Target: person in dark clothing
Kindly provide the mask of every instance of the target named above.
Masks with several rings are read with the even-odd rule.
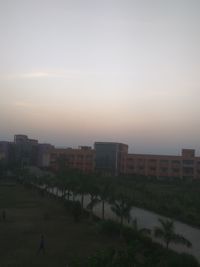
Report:
[[[6,211],[4,209],[2,212],[2,219],[5,223],[6,219]]]
[[[45,254],[45,248],[44,235],[41,235],[40,243],[38,251],[38,255],[40,252],[44,252],[42,253]]]

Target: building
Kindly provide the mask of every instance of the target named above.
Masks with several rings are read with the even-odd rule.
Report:
[[[50,165],[50,156],[51,152],[54,148],[55,147],[50,144],[38,144],[37,159],[37,166],[43,168],[48,168]]]
[[[110,142],[95,142],[94,149],[87,146],[81,146],[77,148],[56,148],[49,144],[39,144],[37,140],[33,139],[29,139],[27,135],[20,135],[14,135],[14,142],[0,141],[0,162],[9,166],[35,166],[57,170],[63,165],[73,169],[77,169],[82,172],[89,173],[95,172],[102,173],[105,175],[121,175],[155,177],[158,179],[174,179],[176,178],[185,180],[190,179],[200,179],[200,157],[195,156],[195,150],[191,149],[182,149],[181,155],[174,156],[170,155],[133,154],[128,154],[128,145],[122,143]]]
[[[17,165],[24,166],[32,166],[45,167],[49,167],[50,161],[50,151],[54,148],[52,145],[48,144],[39,144],[37,139],[31,139],[26,135],[18,134],[14,136],[14,143],[11,143],[11,154],[13,158],[13,162]]]
[[[95,152],[91,147],[85,146],[80,146],[80,147],[76,149],[72,148],[68,148],[64,149],[65,148],[56,148],[51,150],[50,155],[50,168],[55,169],[53,170],[58,170],[60,165],[64,164],[64,166],[66,166],[72,169],[76,169],[81,171],[82,172],[89,173],[94,172],[95,162],[94,163]]]
[[[0,141],[0,160],[2,160],[6,162],[10,161],[9,160],[10,148],[10,142],[4,141]]]
[[[109,175],[109,174],[117,176],[117,175],[121,174],[125,174],[126,166],[126,159],[128,152],[128,145],[120,143],[110,142],[95,142],[94,146],[95,152],[95,171],[103,173]]]
[[[183,149],[180,156],[171,156],[157,155],[135,154],[127,154],[126,164],[126,168],[125,173],[128,175],[135,175],[151,177],[155,177],[159,179],[172,179],[176,178],[183,179],[200,179],[200,157],[195,157],[195,150],[189,149]]]
[[[14,157],[17,165],[23,166],[36,165],[37,165],[37,161],[38,145],[38,141],[34,139],[30,139],[27,137],[29,136],[18,134],[14,136]]]
[[[29,140],[27,135],[17,134],[14,136],[14,144],[23,144],[28,142],[28,140]]]

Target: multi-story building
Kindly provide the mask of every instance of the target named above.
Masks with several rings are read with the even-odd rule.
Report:
[[[10,147],[10,142],[4,141],[0,141],[0,160],[2,160],[6,162],[9,161]]]
[[[37,166],[43,168],[48,168],[50,165],[50,156],[51,152],[54,148],[55,147],[50,144],[38,144],[37,159]]]
[[[73,169],[77,169],[83,172],[88,173],[94,172],[95,162],[94,163],[95,151],[90,147],[86,146],[82,146],[77,149],[71,148],[65,148],[67,149],[61,148],[56,148],[51,150],[50,155],[50,167],[55,170],[58,170],[59,166],[63,164],[68,167]]]
[[[16,163],[22,166],[33,165],[37,165],[37,155],[38,145],[38,141],[34,139],[29,139],[28,136],[19,134],[21,135],[15,135],[14,138],[14,150]]]
[[[130,154],[128,152],[128,145],[120,143],[110,142],[95,142],[94,149],[87,146],[82,146],[78,148],[55,148],[49,144],[39,144],[37,140],[33,139],[29,139],[27,135],[15,135],[14,142],[10,142],[0,141],[0,160],[9,165],[17,164],[22,166],[27,165],[31,165],[50,168],[56,170],[63,164],[71,168],[77,169],[83,172],[89,173],[94,172],[100,172],[106,175],[131,175],[151,177],[155,177],[159,179],[172,179],[176,178],[183,179],[200,179],[200,157],[195,156],[195,150],[191,149],[183,149],[181,155],[174,156],[170,155]]]
[[[125,173],[126,165],[126,159],[128,152],[128,145],[120,143],[108,142],[95,142],[94,146],[95,150],[95,170],[101,172],[108,175],[108,174],[115,175],[123,174]]]
[[[129,175],[138,175],[151,177],[164,178],[169,178],[192,179],[200,179],[200,157],[195,157],[195,150],[189,149],[183,149],[180,156],[149,155],[143,154],[127,154],[126,165],[126,169],[125,173]]]

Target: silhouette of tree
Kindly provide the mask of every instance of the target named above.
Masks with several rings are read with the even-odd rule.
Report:
[[[103,178],[105,179],[101,180],[101,184],[99,186],[99,196],[100,200],[102,203],[102,218],[104,221],[105,215],[105,202],[109,199],[113,192],[113,189],[111,183],[111,179],[110,181],[109,177],[105,177]]]
[[[163,240],[165,244],[167,249],[169,248],[169,244],[172,243],[178,244],[179,243],[184,245],[188,247],[190,247],[192,246],[191,242],[181,235],[175,233],[174,224],[175,223],[171,220],[164,220],[160,218],[159,217],[159,221],[161,225],[160,227],[155,227],[154,232],[155,237],[159,238]]]
[[[130,198],[129,198],[124,194],[120,193],[116,198],[115,200],[111,202],[111,210],[120,218],[120,222],[121,228],[122,228],[124,221],[124,219],[127,219],[128,223],[129,222],[131,218],[130,213],[132,206],[132,202]],[[120,235],[121,237],[121,232]]]
[[[87,206],[88,210],[89,208],[91,220],[93,217],[93,209],[97,203],[101,202],[100,201],[98,197],[99,195],[99,188],[97,184],[96,183],[95,177],[94,175],[90,175],[89,177],[88,175],[88,190],[87,190],[90,196],[90,202]]]

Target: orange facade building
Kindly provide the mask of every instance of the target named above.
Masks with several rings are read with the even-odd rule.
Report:
[[[64,161],[67,167],[77,169],[85,173],[100,172],[106,175],[133,175],[151,177],[155,177],[159,179],[169,178],[190,179],[200,179],[200,157],[195,156],[195,150],[191,149],[183,149],[181,155],[177,156],[168,155],[128,154],[128,145],[122,143],[108,142],[95,142],[94,149],[87,146],[82,146],[76,149],[74,148],[55,148],[49,144],[38,144],[38,140],[29,139],[24,135],[15,135],[14,143],[8,142],[0,142],[0,160],[7,159],[8,162],[11,157],[13,152],[11,147],[19,145],[21,150],[21,145],[25,144],[32,145],[37,148],[36,155],[32,155],[33,151],[29,149],[30,158],[37,155],[37,160],[29,162],[32,164],[36,164],[40,167],[48,167],[55,170],[59,169],[60,160]]]
[[[79,170],[83,172],[88,173],[94,172],[95,166],[95,151],[90,147],[86,146],[82,146],[77,149],[69,148],[63,149],[65,148],[55,148],[51,150],[50,155],[50,160],[49,164],[52,169],[57,170],[59,167],[59,161],[64,161],[65,165],[71,168]]]
[[[172,179],[176,178],[183,179],[200,179],[200,157],[195,157],[195,150],[189,149],[183,149],[180,156],[164,155],[138,154],[128,154],[128,146],[125,144],[110,142],[96,142],[93,149],[90,147],[86,147],[82,146],[77,149],[68,148],[64,149],[57,148],[53,148],[50,153],[50,157],[49,166],[55,170],[59,168],[59,159],[63,158],[67,166],[87,173],[91,173],[95,171],[101,172],[107,175],[133,175],[151,177],[155,177],[159,179]]]
[[[159,179],[165,178],[169,178],[192,179],[200,179],[200,157],[195,157],[195,150],[189,149],[183,149],[181,155],[179,156],[152,155],[138,154],[127,154],[126,164],[126,168],[125,173],[129,175],[138,175],[143,176],[161,178]]]

